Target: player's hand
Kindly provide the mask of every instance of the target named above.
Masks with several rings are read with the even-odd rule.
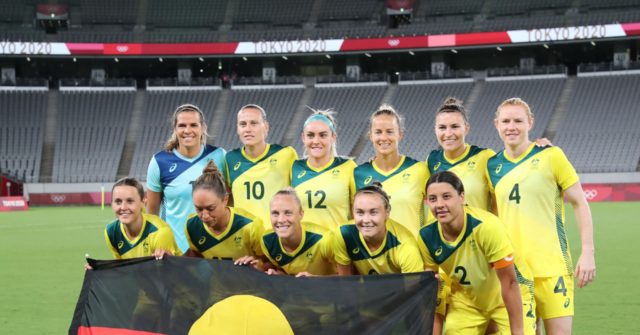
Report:
[[[294,277],[314,277],[316,276],[308,272],[300,272]]]
[[[251,265],[256,266],[254,265],[258,264],[258,260],[255,257],[251,256],[243,256],[234,261],[234,264],[240,266]]]
[[[577,263],[575,272],[575,276],[577,280],[578,287],[581,288],[585,286],[595,280],[596,273],[595,258],[593,253],[587,253],[583,252],[580,257]]]
[[[266,270],[266,274],[269,275],[284,275],[285,273],[276,269],[272,268],[270,268]]]
[[[535,140],[535,143],[537,147],[553,146],[552,142],[549,139],[545,138],[540,138]]]
[[[87,270],[93,270],[93,268],[87,263],[84,264],[84,269]]]
[[[173,253],[171,251],[162,249],[158,249],[154,251],[153,256],[154,256],[156,260],[160,260],[164,258],[165,255],[172,256],[173,256]]]

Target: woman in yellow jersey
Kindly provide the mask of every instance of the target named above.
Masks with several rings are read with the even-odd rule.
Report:
[[[304,276],[329,275],[337,273],[334,260],[331,240],[330,229],[306,220],[306,214],[302,208],[301,202],[293,188],[289,187],[277,192],[272,199],[270,204],[272,229],[264,233],[260,240],[262,251],[268,263],[265,268],[258,268],[258,270],[266,270],[268,275],[281,274],[295,275],[299,277]],[[236,260],[235,265],[254,265],[258,263],[256,257],[248,256]]]
[[[164,254],[179,255],[180,251],[177,246],[170,226],[155,215],[144,213],[144,203],[146,199],[142,184],[134,178],[127,177],[117,181],[112,188],[112,199],[111,206],[117,219],[108,225],[104,232],[105,241],[115,259],[125,259],[155,255],[157,251],[164,250]]]
[[[487,171],[490,189],[495,197],[498,213],[505,225],[518,255],[522,255],[533,272],[538,316],[543,318],[546,334],[571,334],[573,307],[573,277],[577,278],[578,287],[583,287],[595,279],[595,265],[592,217],[576,171],[559,147],[537,147],[529,139],[529,132],[534,124],[534,117],[527,103],[518,98],[511,98],[504,101],[496,110],[495,125],[505,149],[488,160]],[[565,226],[563,198],[567,200],[574,209],[582,244],[582,251],[574,272]]]
[[[263,231],[263,224],[260,219],[241,209],[227,206],[228,196],[224,179],[212,160],[204,169],[201,176],[197,178],[193,185],[192,195],[196,213],[187,219],[185,232],[190,248],[186,255],[208,258],[225,259],[236,259],[246,255],[260,255],[261,251],[259,243],[259,239]]]
[[[522,298],[519,282],[530,288],[533,284],[524,266],[516,268],[513,249],[503,225],[496,216],[482,209],[466,206],[464,188],[461,180],[452,171],[442,171],[432,175],[427,183],[427,203],[436,220],[435,224],[427,225],[420,230],[419,245],[426,267],[434,271],[442,270],[451,280],[452,291],[446,317],[445,334],[484,334],[491,320],[497,323],[500,333],[523,334],[535,334],[535,317],[529,302],[533,300],[532,291],[525,289],[526,299]],[[523,312],[523,300],[528,308]]]
[[[390,105],[383,105],[371,115],[369,136],[375,151],[375,157],[370,161],[355,168],[351,187],[357,191],[375,181],[380,182],[391,200],[391,205],[394,209],[391,214],[391,218],[405,227],[413,234],[417,235],[419,229],[424,223],[424,195],[427,176],[427,171],[425,163],[403,155],[399,151],[398,146],[404,135],[403,119]]]
[[[257,105],[250,104],[242,107],[237,115],[237,133],[243,146],[227,153],[225,157],[227,184],[231,190],[234,206],[249,211],[262,220],[266,228],[269,228],[269,201],[278,190],[290,185],[290,167],[297,158],[297,154],[291,146],[284,147],[276,144],[270,144],[266,142],[269,129],[266,113],[263,108]]]
[[[305,221],[311,221],[331,229],[346,222],[350,217],[350,202],[352,197],[350,185],[350,179],[357,164],[351,159],[337,156],[336,141],[337,141],[336,122],[330,111],[314,110],[312,115],[305,121],[301,137],[305,150],[304,159],[296,160],[291,169],[291,185],[296,191],[301,200],[305,216]]]
[[[424,268],[414,235],[406,228],[390,218],[391,208],[389,197],[378,182],[359,189],[354,197],[353,212],[354,219],[348,223],[337,228],[334,238],[334,253],[339,275],[350,275],[357,274],[364,275],[421,272]]]

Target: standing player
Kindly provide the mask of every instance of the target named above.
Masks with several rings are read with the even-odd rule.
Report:
[[[574,274],[565,225],[563,199],[567,200],[574,208],[582,242],[582,252],[575,269],[578,287],[583,287],[595,279],[595,265],[592,220],[590,210],[576,172],[560,148],[556,147],[538,147],[529,140],[528,134],[534,123],[534,117],[527,103],[518,98],[510,98],[501,103],[496,112],[495,126],[504,144],[504,150],[488,160],[487,171],[491,189],[495,197],[499,216],[506,225],[517,254],[524,256],[533,273],[538,316],[543,318],[547,334],[571,334],[574,308],[573,291]]]
[[[193,198],[196,214],[189,217],[186,223],[185,233],[190,246],[188,255],[207,258],[235,260],[246,255],[261,255],[259,239],[263,231],[263,224],[261,220],[239,208],[227,207],[228,197],[225,181],[214,163],[210,162],[193,184]]]
[[[226,172],[227,181],[232,193],[234,206],[252,212],[267,225],[269,221],[269,201],[276,192],[290,185],[290,169],[297,156],[294,148],[266,143],[269,127],[264,109],[257,105],[244,105],[237,114],[237,133],[244,146],[229,152],[226,156]]]
[[[127,177],[117,181],[112,188],[112,208],[117,219],[107,226],[104,233],[105,240],[115,259],[126,259],[153,255],[158,250],[164,250],[170,254],[179,255],[180,251],[177,246],[171,229],[168,224],[155,215],[144,213],[144,204],[146,200],[142,184],[135,179]]]
[[[291,183],[298,195],[302,200],[302,207],[305,213],[305,221],[309,221],[324,225],[331,229],[349,220],[351,208],[350,203],[352,197],[350,185],[350,180],[356,164],[353,160],[337,156],[336,142],[337,137],[335,120],[329,111],[315,111],[305,121],[301,138],[305,148],[305,159],[295,161],[291,170]]]
[[[359,189],[354,197],[353,212],[354,219],[348,223],[337,228],[333,247],[339,275],[348,275],[359,274],[364,275],[402,273],[420,272],[424,270],[424,265],[414,236],[407,228],[390,218],[391,206],[389,197],[378,182]]]
[[[465,205],[465,195],[462,181],[452,171],[442,171],[431,176],[427,184],[427,203],[436,221],[420,229],[419,245],[426,267],[434,271],[443,271],[451,280],[452,290],[446,316],[446,326],[445,334],[484,334],[491,320],[496,323],[501,334],[534,334],[536,321],[533,308],[533,281],[528,270],[520,259],[514,259],[514,252],[504,227],[496,216],[484,210]]]
[[[156,153],[150,161],[147,174],[147,211],[152,214],[159,215],[164,220],[168,222],[172,229],[180,250],[186,251],[189,247],[184,234],[184,223],[187,217],[194,212],[191,196],[192,183],[200,174],[209,161],[214,161],[217,166],[223,167],[225,150],[206,144],[207,132],[207,126],[202,112],[198,107],[190,104],[186,104],[178,107],[173,113],[172,122],[173,133],[165,146],[165,150]]]
[[[412,234],[417,235],[420,228],[424,223],[424,195],[427,176],[427,171],[425,163],[400,154],[398,149],[399,143],[404,135],[403,121],[400,115],[389,105],[383,105],[370,117],[370,125],[369,136],[375,151],[374,159],[355,168],[351,187],[356,191],[369,185],[375,181],[380,182],[390,198],[390,205],[395,209],[391,214],[392,219],[406,227]]]
[[[272,229],[266,232],[260,240],[262,251],[271,265],[267,270],[267,274],[284,274],[300,276],[331,275],[336,273],[330,234],[331,230],[311,222],[303,221],[304,213],[301,202],[293,188],[289,187],[277,192],[272,199],[270,204]],[[255,262],[255,257],[248,256],[236,261],[236,264],[250,264]]]

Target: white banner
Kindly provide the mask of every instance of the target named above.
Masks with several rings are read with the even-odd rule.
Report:
[[[339,51],[344,39],[336,39],[334,40],[303,40],[281,41],[240,42],[234,54],[284,54],[307,53],[314,53],[335,52]]]
[[[564,41],[588,39],[586,40],[625,36],[627,35],[620,24],[610,24],[608,25],[599,25],[577,26],[567,27],[545,28],[526,30],[519,30],[507,31],[512,43],[531,43],[553,41]]]
[[[65,43],[34,42],[20,42],[0,41],[0,54],[5,55],[69,55],[71,54]]]

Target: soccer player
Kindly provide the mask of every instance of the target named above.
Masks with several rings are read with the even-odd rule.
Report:
[[[419,245],[426,267],[434,271],[443,271],[451,280],[452,291],[450,295],[447,313],[445,334],[484,334],[491,319],[497,324],[500,333],[523,334],[534,334],[536,321],[534,313],[533,282],[530,274],[523,261],[514,259],[514,252],[504,227],[496,216],[485,210],[465,205],[464,187],[460,178],[450,171],[441,171],[431,176],[427,184],[427,203],[435,219],[420,230]]]
[[[152,214],[158,215],[171,226],[178,245],[183,252],[188,249],[188,244],[184,234],[184,224],[187,217],[194,212],[191,194],[191,184],[200,174],[209,161],[214,161],[217,166],[224,167],[224,160],[225,150],[206,144],[207,132],[207,126],[202,112],[198,107],[190,104],[180,105],[174,112],[172,119],[172,126],[173,132],[164,149],[154,155],[149,164],[147,176],[147,211]]]
[[[517,254],[522,255],[533,272],[538,316],[543,318],[546,334],[571,334],[574,308],[573,289],[575,276],[579,288],[583,287],[595,279],[595,254],[591,213],[576,172],[560,148],[556,147],[538,147],[528,139],[529,132],[534,124],[534,117],[527,103],[519,98],[510,98],[501,103],[496,111],[495,126],[504,144],[504,150],[488,160],[487,171],[490,189],[495,197],[499,216],[505,224]],[[582,252],[574,272],[566,234],[563,198],[574,207],[582,244]]]
[[[353,220],[337,228],[334,238],[334,253],[339,275],[349,275],[358,274],[365,275],[420,272],[424,270],[424,265],[414,236],[407,228],[390,218],[392,206],[389,197],[380,184],[376,182],[358,190],[354,198],[353,211]]]
[[[350,182],[356,163],[351,159],[337,156],[336,142],[337,138],[336,123],[330,111],[318,110],[308,117],[304,124],[301,138],[305,148],[305,159],[295,161],[291,170],[291,184],[302,201],[302,205],[305,215],[305,221],[309,221],[324,225],[331,229],[350,220],[350,203],[352,196]]]
[[[232,193],[234,206],[249,211],[262,220],[264,224],[268,225],[270,216],[269,211],[269,201],[276,192],[290,185],[290,170],[293,163],[297,158],[297,154],[292,147],[285,147],[275,144],[266,143],[269,127],[265,110],[257,105],[244,105],[237,114],[237,133],[244,146],[226,154],[226,178]]]
[[[225,259],[234,260],[247,255],[261,255],[259,240],[263,232],[263,224],[260,219],[241,209],[227,206],[228,196],[224,178],[213,162],[209,162],[203,171],[201,176],[197,178],[193,185],[193,201],[196,213],[188,218],[185,229],[185,234],[189,243],[190,249],[187,255],[212,259]]]
[[[126,259],[153,255],[158,250],[164,250],[171,255],[177,255],[181,253],[177,246],[171,229],[168,224],[155,215],[144,213],[145,194],[142,184],[134,178],[127,177],[117,181],[112,188],[112,200],[111,204],[116,220],[109,224],[104,231],[104,236],[108,247],[115,259]]]
[[[268,230],[262,237],[260,241],[262,251],[271,265],[267,270],[267,274],[284,274],[301,276],[331,275],[336,273],[336,268],[334,260],[330,234],[331,230],[320,225],[306,221],[305,214],[301,202],[293,188],[289,187],[277,192],[272,199],[270,204],[272,229]],[[251,264],[256,258],[249,256],[242,259],[237,260],[235,264]]]
[[[353,190],[358,190],[369,185],[375,181],[380,182],[390,198],[390,204],[394,209],[390,216],[394,221],[403,225],[415,236],[424,222],[424,204],[425,186],[427,178],[427,171],[425,163],[400,154],[398,146],[404,135],[403,119],[390,105],[383,105],[371,115],[369,136],[375,151],[375,157],[370,161],[355,168],[351,186]]]

